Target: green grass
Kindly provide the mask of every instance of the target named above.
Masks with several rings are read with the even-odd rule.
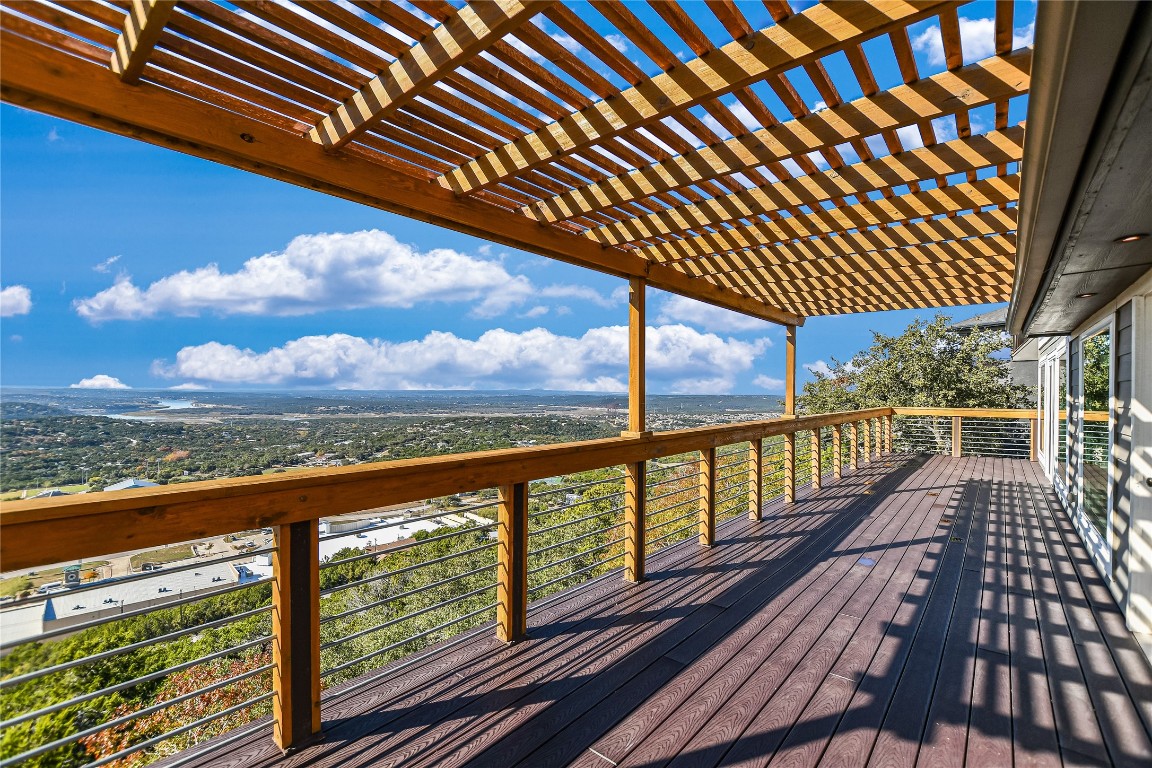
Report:
[[[191,544],[181,544],[136,554],[131,557],[131,566],[133,570],[138,570],[147,562],[163,564],[191,558],[195,555]]]
[[[17,500],[21,499],[23,494],[30,498],[46,488],[29,488],[31,489],[10,491],[0,494],[0,500],[6,501]],[[76,493],[91,490],[89,486],[85,484],[72,484],[74,485],[54,486],[66,493]]]

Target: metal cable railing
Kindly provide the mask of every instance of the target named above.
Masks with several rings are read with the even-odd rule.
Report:
[[[271,643],[271,560],[276,547],[245,548],[243,552],[207,559],[187,546],[188,562],[174,561],[152,570],[53,588],[42,594],[28,595],[10,605],[25,619],[17,626],[6,616],[0,672],[0,766],[33,765],[107,765],[130,758],[145,762],[189,748],[199,742],[243,726],[270,713],[274,664]],[[156,551],[156,560],[186,550],[180,547]],[[113,558],[131,568],[128,556]]]

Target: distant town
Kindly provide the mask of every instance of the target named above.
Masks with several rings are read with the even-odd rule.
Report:
[[[486,449],[591,439],[618,434],[626,422],[625,397],[560,393],[200,393],[177,399],[169,393],[4,389],[0,403],[0,489],[8,500],[82,493],[109,493],[158,485]],[[96,560],[56,564],[33,571],[0,573],[0,628],[5,643],[47,632],[57,636],[114,613],[126,614],[193,599],[235,585],[270,578],[272,529],[261,529],[136,552],[114,553]],[[347,549],[383,553],[423,531],[488,521],[494,514],[491,496],[470,495],[437,499],[398,508],[372,510],[322,521],[321,560]],[[660,430],[773,417],[781,411],[777,396],[651,397],[649,424]]]

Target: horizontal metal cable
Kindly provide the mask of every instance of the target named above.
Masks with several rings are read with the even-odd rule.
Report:
[[[269,577],[236,584],[206,593],[202,593],[186,598],[181,598],[162,604],[111,615],[79,624],[66,626],[43,632],[37,635],[0,643],[0,650],[5,650],[32,642],[37,642],[59,636],[70,634],[117,621],[175,608],[249,588],[268,585],[273,581]]]
[[[271,611],[271,604],[241,613],[179,630],[163,635],[58,664],[21,675],[0,680],[0,691],[38,678],[86,664],[111,658],[121,654],[149,647],[181,637],[226,625],[237,621]],[[0,730],[8,724],[0,723]]]
[[[648,546],[656,545],[659,542],[686,531],[698,528],[698,524],[694,523],[692,524],[673,531],[651,540],[647,542]]]
[[[375,552],[367,553],[321,564],[321,570],[344,564],[393,554],[420,546],[426,545],[430,543],[489,529],[498,526],[497,521],[484,525],[458,527],[452,532],[423,539],[414,540],[406,544],[389,548],[381,552]]]
[[[367,660],[387,653],[408,643],[439,631],[497,607],[498,603],[494,602],[483,607],[454,618],[442,624],[386,646],[327,670],[321,672],[322,677],[329,676]]]
[[[120,577],[112,577],[74,587],[68,587],[66,592],[40,594],[4,603],[4,610],[8,610],[25,605],[43,601],[52,596],[65,594],[70,596],[84,593],[89,591],[132,583],[142,580],[157,578],[163,578],[167,575],[237,560],[248,559],[256,555],[276,552],[276,547],[266,547],[242,552],[231,555],[208,559],[178,566],[166,566],[158,571],[147,571]]]
[[[651,502],[678,495],[684,493],[689,493],[696,492],[698,495],[699,485],[694,483],[685,488],[679,488],[669,492],[656,496],[646,498],[646,503],[650,504]]]
[[[355,632],[342,638],[321,644],[319,649],[324,650],[343,644],[360,637],[380,631],[384,629],[457,602],[461,600],[498,587],[498,583],[493,583],[455,596],[448,600],[425,607],[366,629]]]
[[[652,517],[663,514],[688,504],[699,504],[700,500],[699,495],[697,495],[692,498],[670,505],[659,510],[653,511],[649,510],[646,517]]]
[[[654,483],[650,483],[646,485],[646,490],[651,491],[652,489],[673,483],[686,481],[700,477],[703,473],[698,470],[686,474],[674,476]]]
[[[400,527],[410,523],[421,522],[456,515],[461,515],[479,509],[484,509],[498,506],[493,503],[460,509],[446,510],[415,517],[405,517],[353,529],[343,532],[325,534],[318,539],[324,541],[346,537],[352,534],[357,534],[372,531],[384,530],[389,528]]]
[[[615,498],[624,495],[626,491],[620,491],[605,495],[589,498],[559,506],[536,512],[528,516],[534,518],[552,514],[574,508],[582,506],[598,501]]]
[[[650,475],[671,470],[685,466],[700,464],[701,460],[699,457],[681,462],[670,464],[662,464],[653,468],[648,468],[647,473]],[[648,462],[652,463],[653,459]]]
[[[545,571],[579,558],[585,555],[602,550],[624,541],[626,537],[621,537],[592,548],[550,563],[527,570],[529,575]]]
[[[698,514],[698,510],[693,510],[679,516],[655,525],[647,527],[644,531],[651,532],[684,519]]]
[[[274,697],[275,693],[269,692],[255,697],[214,714],[185,725],[161,735],[132,746],[85,765],[84,768],[98,768],[160,743],[180,734],[197,728],[234,713],[251,707]]]
[[[114,693],[131,688],[142,683],[152,681],[206,662],[248,649],[272,641],[272,636],[265,636],[189,661],[182,663],[92,692],[79,695],[67,700],[10,719],[2,724],[5,728],[42,717],[49,714]]]
[[[625,525],[625,522],[622,521],[606,527],[597,529],[593,531],[568,539],[564,541],[548,545],[539,549],[529,551],[527,555],[532,556],[541,554],[594,536],[603,534]]]
[[[268,664],[236,676],[217,682],[205,687],[156,704],[61,738],[11,758],[13,763],[22,762],[71,744],[79,740],[168,708],[175,705],[276,668],[274,664]]]
[[[530,493],[528,498],[539,498],[544,496],[570,492],[581,489],[607,483],[616,482],[623,478],[617,477],[618,478],[599,479],[563,487]]]
[[[394,570],[384,572],[326,589],[321,591],[321,596],[326,596],[337,592],[371,583],[420,569],[429,566],[498,546],[498,542],[489,542],[478,546],[444,555],[430,560],[426,560]]]
[[[623,552],[600,560],[590,565],[564,575],[554,578],[535,586],[529,586],[529,592],[539,591],[553,585],[575,577],[601,566],[618,559],[623,558]]]
[[[498,563],[494,562],[475,569],[393,595],[366,604],[360,605],[342,612],[328,616],[322,616],[320,620],[321,624],[329,623],[363,611],[389,603],[399,599],[440,587],[483,572],[498,567]]]

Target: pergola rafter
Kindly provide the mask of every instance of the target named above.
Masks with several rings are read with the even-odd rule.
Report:
[[[371,1],[226,4],[215,0],[45,0],[0,0],[4,65],[0,70],[4,100],[176,149],[787,325],[800,325],[808,315],[1002,300],[1011,285],[1025,124],[1009,125],[1008,104],[1029,91],[1032,49],[1013,50],[1013,3],[997,2],[992,39],[974,47],[994,55],[965,64],[966,36],[980,27],[959,25],[961,1],[887,0],[819,4],[796,14],[786,0],[764,3],[772,22],[752,21],[751,6],[716,0],[688,9],[671,0],[644,5],[614,0],[593,3],[585,18],[559,0],[419,1],[409,5]],[[917,62],[908,27],[929,19],[941,29],[941,63]],[[890,46],[899,77],[873,70],[876,46]]]

